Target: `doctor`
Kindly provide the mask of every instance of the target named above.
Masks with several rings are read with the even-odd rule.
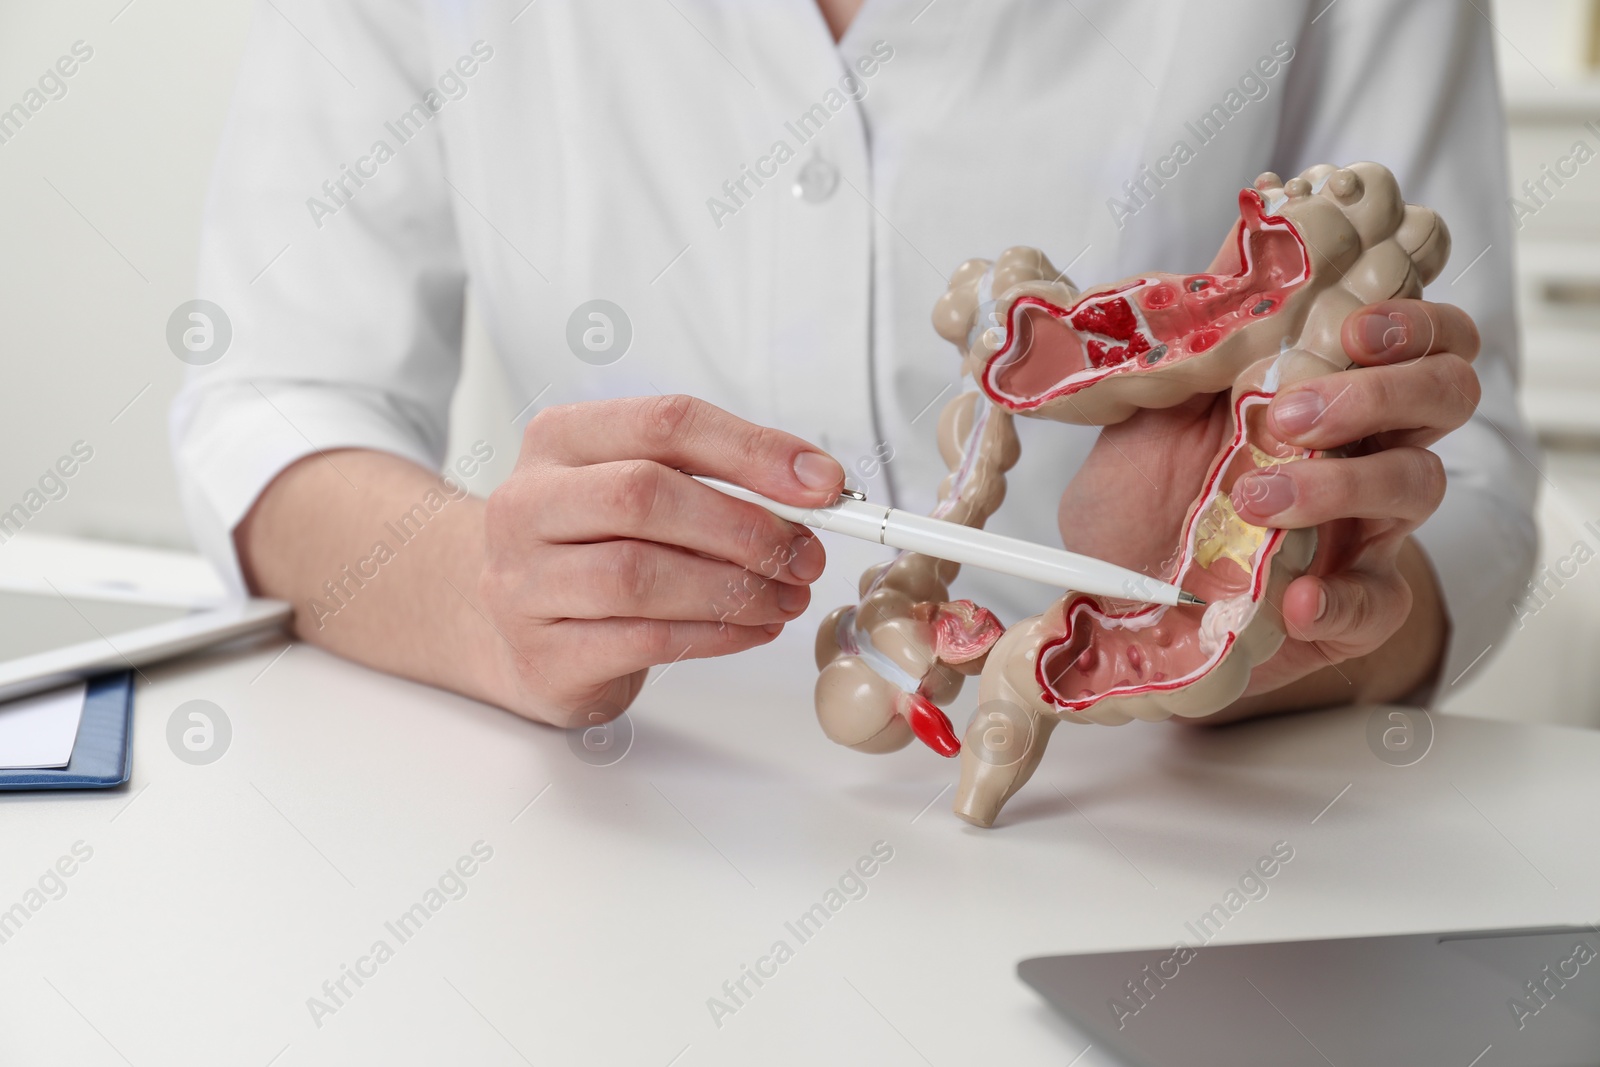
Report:
[[[1084,287],[1145,269],[1200,270],[1230,225],[1236,191],[1266,169],[1288,176],[1313,163],[1377,159],[1452,226],[1456,255],[1425,301],[1397,301],[1352,315],[1343,334],[1354,368],[1278,395],[1271,416],[1285,440],[1349,455],[1295,464],[1245,516],[1258,524],[1319,528],[1318,561],[1283,604],[1291,640],[1260,669],[1233,716],[1357,699],[1425,698],[1459,682],[1502,633],[1532,561],[1533,445],[1518,416],[1503,136],[1487,20],[1471,5],[1444,0],[1182,4],[1113,0],[651,0],[324,0],[258,6],[204,221],[200,291],[232,319],[232,349],[193,375],[173,408],[174,451],[195,536],[236,586],[294,602],[299,636],[353,659],[563,726],[626,707],[652,666],[764,644],[806,609],[825,559],[807,532],[692,482],[680,469],[718,476],[799,506],[830,502],[849,477],[899,506],[926,509],[944,470],[933,443],[934,413],[954,393],[956,360],[928,326],[928,312],[957,263],[1020,243],[1040,245]],[[468,290],[499,354],[525,430],[515,473],[484,502],[441,480],[449,417]],[[1044,542],[1059,540],[1058,505],[1119,499],[1094,465],[1075,478],[1097,432],[1023,420],[1024,456],[994,529]],[[967,570],[964,590],[1012,619],[1040,609]],[[777,574],[728,616],[727,588],[777,564]],[[1162,440],[1131,459],[1161,471]]]

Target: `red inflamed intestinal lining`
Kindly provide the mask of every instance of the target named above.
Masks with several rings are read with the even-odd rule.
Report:
[[[1152,346],[1126,298],[1118,297],[1100,298],[1082,302],[1069,313],[1068,320],[1074,328],[1087,335],[1085,345],[1090,365],[1101,368],[1121,363],[1150,350]]]
[[[1267,214],[1260,193],[1246,188],[1239,197],[1241,219],[1232,245],[1219,260],[1215,274],[1151,274],[1116,289],[1089,295],[1066,309],[1034,296],[1019,298],[1010,309],[1006,342],[989,360],[980,379],[985,392],[1003,407],[1015,411],[1030,409],[1057,397],[1073,393],[1111,375],[1157,369],[1206,352],[1252,322],[1272,316],[1310,279],[1311,263],[1306,244],[1287,218]]]

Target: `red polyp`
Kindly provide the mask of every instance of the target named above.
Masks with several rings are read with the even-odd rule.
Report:
[[[979,378],[980,387],[998,404],[1011,411],[1028,410],[1087,387],[1111,375],[1154,369],[1212,350],[1249,324],[1275,315],[1311,276],[1311,261],[1305,242],[1286,218],[1266,215],[1260,193],[1248,188],[1240,193],[1240,219],[1232,246],[1219,258],[1220,274],[1154,274],[1084,297],[1066,309],[1032,296],[1016,299],[1009,312],[1005,344],[989,359]]]
[[[905,696],[906,706],[902,711],[916,737],[938,754],[948,758],[958,756],[961,750],[961,744],[946,714],[919,693],[912,693]]]
[[[1177,301],[1177,290],[1171,285],[1162,283],[1145,290],[1141,296],[1141,305],[1147,310],[1162,310],[1171,306]]]

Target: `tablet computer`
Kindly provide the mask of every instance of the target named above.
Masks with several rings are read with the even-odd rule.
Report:
[[[0,566],[0,702],[110,672],[130,669],[255,632],[281,627],[292,613],[289,604],[267,599],[228,599],[205,563],[193,555],[61,538],[17,537],[4,544],[4,566]]]
[[[1093,1043],[1101,1060],[1134,1067],[1497,1067],[1600,1067],[1600,927],[1574,926],[1433,933],[1237,945],[1176,946],[1164,949],[1043,957],[1020,962],[1017,972]]]

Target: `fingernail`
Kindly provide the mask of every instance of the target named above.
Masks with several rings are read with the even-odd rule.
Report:
[[[781,632],[783,628],[783,623],[771,623],[763,626],[762,629],[770,635],[775,636]]]
[[[800,612],[809,603],[809,596],[806,587],[787,584],[780,584],[776,598],[780,610],[786,614],[794,614]]]
[[[1321,621],[1327,613],[1328,601],[1327,594],[1325,589],[1319,589],[1317,608],[1313,621]]]
[[[1241,514],[1248,513],[1263,518],[1273,516],[1293,505],[1296,499],[1296,489],[1293,479],[1281,474],[1250,474],[1240,479],[1234,486],[1231,497],[1236,512]]]
[[[1407,340],[1406,320],[1399,313],[1388,316],[1377,314],[1366,314],[1357,322],[1356,337],[1367,354],[1376,355],[1397,350],[1404,346]]]
[[[810,451],[800,452],[794,461],[793,467],[796,477],[805,487],[815,490],[829,489],[840,484],[843,478],[843,468],[832,458],[821,453]]]
[[[1297,436],[1305,433],[1313,428],[1325,410],[1325,405],[1320,393],[1313,389],[1307,388],[1279,396],[1273,403],[1271,411],[1276,426],[1284,435]]]
[[[820,548],[815,538],[807,535],[800,535],[794,539],[789,548],[788,570],[793,577],[803,582],[809,582],[821,575],[824,565]]]

